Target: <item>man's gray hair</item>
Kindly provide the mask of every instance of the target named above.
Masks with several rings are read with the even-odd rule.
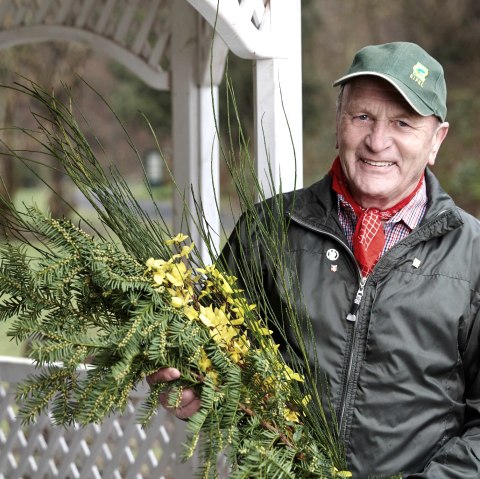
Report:
[[[343,101],[345,86],[345,84],[341,84],[339,87],[339,89],[336,101],[336,111],[337,121],[339,116],[343,105]]]

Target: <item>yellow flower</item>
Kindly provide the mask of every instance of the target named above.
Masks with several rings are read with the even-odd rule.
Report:
[[[240,352],[234,350],[229,353],[229,356],[234,363],[237,364],[241,363],[243,359],[243,355],[239,353]]]
[[[250,345],[250,344],[245,334],[237,340],[233,342],[233,349],[244,355],[248,353]]]
[[[198,319],[199,315],[199,312],[192,306],[185,306],[183,311],[187,318],[191,320],[195,320]]]
[[[217,269],[215,265],[208,265],[203,268],[198,268],[196,271],[206,276],[209,280],[206,284],[207,289],[213,286],[215,286],[226,296],[230,295],[234,293],[234,291],[231,285],[235,282],[236,278],[232,276],[225,276]]]
[[[161,286],[163,283],[165,278],[165,274],[161,272],[158,272],[153,275],[153,279],[156,284]]]
[[[189,276],[190,272],[184,263],[175,263],[170,266],[168,271],[165,272],[165,278],[170,282],[172,286],[179,287],[183,286],[185,281]]]
[[[174,286],[178,287],[183,286],[183,282],[182,278],[179,278],[178,275],[174,275],[170,273],[166,273],[165,276],[166,279],[170,282],[172,286]]]
[[[238,317],[235,319],[231,319],[230,322],[233,326],[238,326],[243,324],[244,322],[244,317]]]
[[[270,335],[274,332],[273,331],[268,329],[269,328],[262,328],[264,327],[260,328],[259,327],[258,331],[261,335],[265,336]]]
[[[299,374],[295,372],[287,365],[285,365],[284,371],[284,375],[286,378],[287,379],[291,380],[295,380],[299,382],[304,382],[304,377]]]
[[[174,237],[169,240],[165,241],[166,244],[169,245],[182,242],[189,238],[188,235],[185,235],[181,233],[179,233]]]
[[[204,324],[208,327],[214,327],[218,324],[216,315],[212,308],[211,304],[210,306],[206,307],[200,306],[200,311],[199,318],[202,322]]]
[[[212,381],[216,386],[219,382],[218,374],[216,371],[212,370],[211,370],[207,372],[206,375],[211,378]]]
[[[335,467],[333,467],[333,477],[336,479],[341,479],[353,477],[351,472],[349,471],[340,471]]]
[[[206,353],[203,349],[201,349],[199,362],[198,363],[200,370],[204,372],[208,371],[212,366],[212,362],[211,361],[208,357]]]
[[[257,308],[255,304],[249,304],[244,301],[234,300],[233,302],[232,311],[238,314],[238,316],[244,316],[246,311],[251,311]]]
[[[291,408],[285,408],[283,413],[284,417],[287,421],[295,422],[299,422],[299,416],[298,412],[295,411],[290,409]]]
[[[176,296],[172,296],[171,301],[171,305],[176,308],[181,308],[185,303],[185,299],[181,297]]]
[[[233,294],[234,291],[233,290],[231,286],[225,279],[221,274],[219,279],[220,281],[220,287],[226,295]]]
[[[218,343],[223,343],[228,346],[233,338],[237,335],[237,331],[232,327],[225,324],[218,324],[217,327],[212,330],[211,334],[213,339]]]
[[[192,250],[194,249],[195,245],[193,242],[189,245],[190,246],[184,245],[180,253],[180,256],[183,257],[188,257]]]
[[[152,269],[158,269],[162,267],[165,263],[165,261],[161,259],[155,259],[152,257],[145,262],[149,272]]]

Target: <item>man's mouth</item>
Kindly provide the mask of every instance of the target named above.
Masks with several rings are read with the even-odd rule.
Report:
[[[365,163],[371,166],[378,167],[386,167],[394,165],[394,163],[393,162],[379,161],[374,161],[366,159],[361,158],[360,160],[364,163]]]

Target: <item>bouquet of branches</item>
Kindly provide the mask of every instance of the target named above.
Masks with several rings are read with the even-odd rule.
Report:
[[[172,407],[180,398],[184,388],[197,388],[202,407],[188,422],[189,439],[184,452],[186,459],[200,449],[202,477],[215,477],[218,454],[226,453],[233,478],[350,478],[334,424],[327,419],[317,383],[316,368],[309,359],[312,350],[299,333],[300,349],[277,344],[272,337],[272,324],[282,330],[268,304],[268,297],[254,277],[238,286],[236,277],[220,262],[204,265],[195,246],[186,234],[170,232],[164,220],[148,216],[136,201],[125,180],[113,166],[104,170],[95,156],[74,114],[73,100],[66,106],[34,82],[13,86],[37,102],[37,130],[21,130],[37,143],[39,153],[54,157],[92,205],[107,234],[90,224],[91,234],[70,220],[53,218],[33,204],[20,210],[7,200],[9,215],[5,220],[14,236],[0,244],[0,320],[14,319],[9,333],[16,341],[30,341],[30,355],[43,371],[25,380],[18,389],[23,420],[30,421],[48,407],[54,422],[61,425],[94,423],[125,407],[130,392],[148,375],[163,367],[177,367],[182,378],[174,383],[154,385],[139,412],[139,420],[146,425],[157,409],[159,395],[168,389]],[[275,212],[282,207],[277,194],[261,212],[270,216],[270,226],[265,228],[254,200],[249,193],[253,173],[245,140],[241,137],[245,161],[236,169],[225,154],[244,214],[260,231],[268,250],[281,268],[286,227]],[[9,148],[8,153],[28,165],[32,161],[27,153]],[[288,320],[294,326],[299,323],[293,305]],[[205,242],[210,238],[199,220],[198,225]],[[262,198],[262,187],[255,181],[257,194]]]

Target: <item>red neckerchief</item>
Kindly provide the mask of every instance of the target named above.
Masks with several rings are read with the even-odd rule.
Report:
[[[386,221],[391,218],[411,201],[422,185],[423,181],[423,175],[418,184],[411,194],[390,208],[383,210],[372,208],[365,209],[354,200],[349,191],[345,175],[341,166],[339,157],[337,157],[334,162],[330,171],[332,178],[332,187],[334,191],[342,196],[345,203],[351,206],[357,218],[357,222],[353,238],[353,253],[362,270],[362,276],[364,277],[371,273],[383,250],[385,243],[385,236],[382,221]]]

